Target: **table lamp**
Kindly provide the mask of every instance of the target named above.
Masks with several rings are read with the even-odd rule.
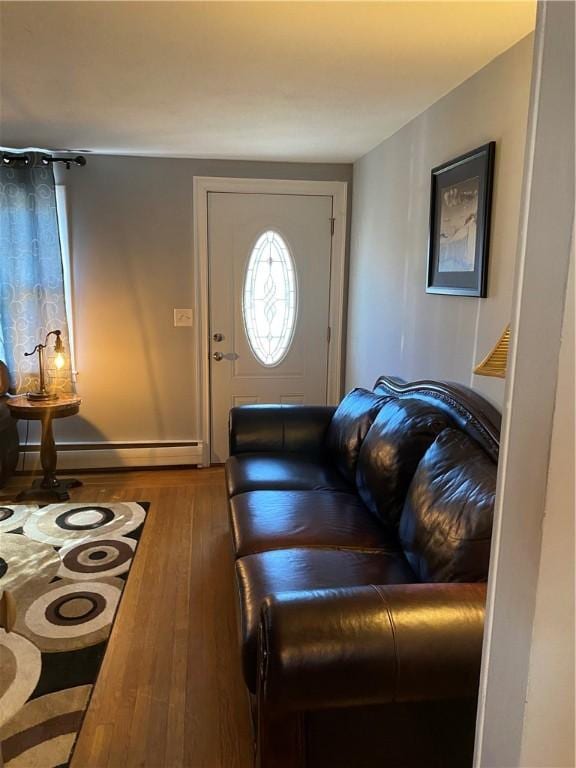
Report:
[[[61,337],[61,330],[54,330],[49,332],[46,336],[44,344],[37,344],[35,348],[29,353],[24,353],[24,356],[30,356],[38,352],[39,370],[39,390],[36,392],[31,392],[27,393],[27,399],[34,401],[42,401],[58,399],[58,394],[48,392],[45,387],[44,364],[44,350],[48,345],[48,338],[53,335],[55,336],[54,351],[55,353],[54,364],[57,369],[61,369],[64,365],[64,346]]]

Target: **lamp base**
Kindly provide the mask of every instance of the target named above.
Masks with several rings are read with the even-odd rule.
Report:
[[[35,401],[49,401],[56,400],[59,398],[59,394],[45,392],[29,392],[26,396],[28,400]]]
[[[22,491],[17,497],[17,501],[38,501],[42,502],[67,501],[70,497],[68,489],[82,486],[82,482],[75,479],[65,479],[59,480],[54,477],[54,483],[46,487],[44,479],[39,478],[34,481],[31,487]]]

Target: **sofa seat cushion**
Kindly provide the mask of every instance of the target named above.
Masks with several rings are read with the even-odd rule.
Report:
[[[257,633],[261,604],[268,595],[288,591],[296,591],[376,584],[406,584],[416,582],[416,577],[402,554],[390,552],[373,552],[312,548],[293,548],[264,552],[244,557],[236,561],[236,576],[238,585],[243,667],[246,684],[253,693],[256,687]]]
[[[239,494],[232,498],[230,504],[230,517],[234,548],[237,557],[269,550],[299,547],[345,548],[366,550],[375,549],[398,550],[399,546],[397,536],[389,534],[367,509],[358,497],[349,493],[330,491],[256,491]]]
[[[330,490],[354,492],[354,487],[348,484],[333,466],[320,459],[299,454],[279,453],[247,453],[229,457],[226,463],[226,478],[228,495],[233,496],[239,493],[258,490]]]

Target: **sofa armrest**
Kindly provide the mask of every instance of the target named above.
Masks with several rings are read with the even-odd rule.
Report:
[[[231,408],[229,419],[229,447],[231,455],[249,452],[266,452],[285,451],[311,453],[317,453],[323,450],[326,431],[336,408],[332,406],[318,406],[274,404],[270,405],[248,405]]]
[[[276,712],[302,711],[336,707],[473,697],[477,695],[483,636],[484,608],[486,589],[484,584],[416,584],[393,586],[371,586],[282,593],[267,598],[263,606],[259,631],[259,694],[261,707]]]

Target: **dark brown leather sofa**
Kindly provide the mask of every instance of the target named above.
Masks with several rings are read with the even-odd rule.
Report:
[[[487,578],[499,442],[500,415],[476,393],[458,385],[427,381],[409,384],[382,376],[372,392],[354,389],[337,408],[275,405],[243,406],[230,413],[230,455],[225,469],[235,561],[243,671],[253,713],[256,764],[262,768],[391,768],[471,765]]]

